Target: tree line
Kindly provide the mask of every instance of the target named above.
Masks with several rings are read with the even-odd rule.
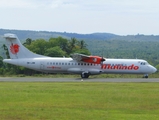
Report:
[[[65,38],[59,37],[57,38],[50,38],[48,41],[44,39],[39,39],[35,40],[29,39],[31,38],[26,39],[26,41],[27,42],[23,43],[23,45],[33,52],[39,54],[48,56],[53,57],[59,57],[66,56],[66,57],[70,56],[70,54],[78,52],[77,53],[87,54],[85,55],[90,55],[90,51],[87,49],[87,45],[84,40],[80,40],[80,41],[75,38],[71,38],[71,40]]]

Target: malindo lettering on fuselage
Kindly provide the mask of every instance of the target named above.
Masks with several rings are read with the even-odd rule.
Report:
[[[135,66],[134,64],[127,66],[128,65],[118,64],[114,65],[108,64],[103,64],[101,67],[101,69],[108,69],[121,70],[138,70],[139,68],[139,66]]]

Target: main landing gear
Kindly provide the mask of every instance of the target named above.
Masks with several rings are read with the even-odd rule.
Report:
[[[81,78],[88,78],[89,77],[89,73],[87,72],[82,72],[81,74]]]
[[[148,74],[144,74],[143,78],[148,78]]]

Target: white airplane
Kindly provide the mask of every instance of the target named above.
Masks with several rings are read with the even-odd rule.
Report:
[[[48,73],[69,73],[80,74],[82,79],[83,78],[87,78],[91,75],[104,74],[104,73],[129,74],[144,74],[144,78],[148,78],[148,75],[157,71],[157,69],[151,65],[146,61],[141,59],[107,59],[102,57],[96,56],[89,56],[81,54],[76,53],[71,55],[71,58],[48,57],[46,56],[36,54],[30,51],[25,47],[22,45],[18,38],[15,34],[4,34],[4,38],[6,39],[6,44],[8,48],[10,59],[4,59],[3,62],[19,66],[21,66],[35,70]]]

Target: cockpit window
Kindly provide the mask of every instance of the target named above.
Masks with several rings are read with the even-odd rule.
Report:
[[[142,62],[139,64],[143,65],[147,65],[149,63],[145,62]]]
[[[144,65],[144,62],[141,62],[141,65]]]

